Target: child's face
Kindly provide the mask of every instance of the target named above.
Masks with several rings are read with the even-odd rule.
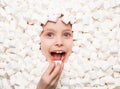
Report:
[[[41,50],[43,54],[47,59],[49,61],[62,60],[63,62],[67,60],[72,51],[73,42],[73,38],[72,27],[70,24],[66,24],[62,22],[61,18],[58,18],[57,22],[52,22],[48,21],[46,25],[43,26],[43,31],[40,36],[41,36]]]

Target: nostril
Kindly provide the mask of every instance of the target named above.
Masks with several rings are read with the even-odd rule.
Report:
[[[58,46],[63,46],[63,42],[59,42],[61,41],[55,43],[57,47]]]
[[[56,44],[56,46],[60,47],[64,45],[62,44]]]

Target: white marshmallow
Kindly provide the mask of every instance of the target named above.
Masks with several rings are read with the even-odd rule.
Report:
[[[8,80],[7,79],[3,79],[2,82],[3,86],[1,87],[4,89],[11,89],[11,87]]]
[[[63,63],[62,62],[62,61],[57,60],[59,61],[56,60],[54,61],[56,65],[59,64]]]
[[[0,76],[3,76],[4,77],[6,73],[6,71],[2,69],[0,69]]]
[[[114,71],[116,72],[120,72],[120,65],[114,65],[113,68]]]
[[[66,16],[68,15],[64,16],[63,15],[62,19],[65,24],[68,24],[70,21],[70,16]]]

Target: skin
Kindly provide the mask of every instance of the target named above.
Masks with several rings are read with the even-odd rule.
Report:
[[[120,89],[120,86],[118,86],[113,89]]]
[[[57,87],[58,81],[62,72],[64,64],[63,64],[68,58],[72,51],[73,41],[73,37],[72,28],[71,24],[66,24],[60,19],[63,17],[59,17],[61,18],[58,18],[57,22],[53,22],[49,21],[43,26],[43,31],[40,36],[41,38],[41,50],[43,54],[50,63],[49,66],[42,76],[37,86],[37,89],[55,89]],[[63,62],[61,63],[57,63],[57,64],[51,59],[55,58],[49,53],[54,51],[64,51],[65,53],[65,57],[64,55]]]

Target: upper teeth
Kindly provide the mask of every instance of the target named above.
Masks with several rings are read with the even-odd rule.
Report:
[[[56,51],[56,53],[62,53],[62,51]]]

